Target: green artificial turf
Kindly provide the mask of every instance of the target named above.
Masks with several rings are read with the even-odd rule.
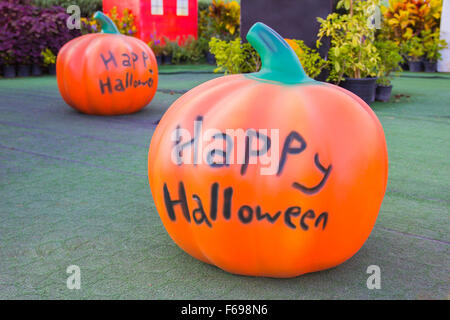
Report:
[[[0,79],[0,299],[79,299],[129,299],[235,299],[414,299],[421,298],[448,299],[450,286],[449,216],[450,182],[449,152],[450,148],[450,75],[399,73],[394,80],[394,97],[390,103],[376,103],[372,105],[385,130],[389,154],[389,179],[387,192],[374,230],[362,249],[352,258],[336,268],[291,279],[278,279],[237,276],[198,261],[182,251],[173,243],[162,225],[154,206],[147,180],[147,156],[149,143],[157,121],[168,107],[185,91],[215,76],[208,66],[161,67],[159,91],[149,106],[137,114],[114,117],[100,117],[83,115],[66,106],[59,94],[54,77],[25,78],[12,80]],[[81,290],[69,290],[66,286],[66,267],[77,264],[81,269]],[[381,290],[369,290],[366,286],[368,265],[378,265],[381,269]]]

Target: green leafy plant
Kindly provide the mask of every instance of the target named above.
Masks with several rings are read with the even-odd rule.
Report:
[[[214,35],[214,28],[213,23],[214,25],[213,19],[209,13],[209,8],[210,4],[203,2],[199,2],[198,5],[199,9],[198,10],[198,39],[199,43],[198,45],[202,50],[205,55],[209,50],[209,42]]]
[[[214,71],[219,72],[225,72],[225,74],[231,74],[255,72],[259,71],[261,65],[261,61],[259,55],[249,43],[241,43],[241,38],[229,41],[221,40],[213,37],[209,44],[211,53],[215,55],[218,68]],[[308,76],[313,78],[317,77],[328,64],[315,49],[310,48],[301,40],[289,39],[285,39],[298,56]]]
[[[226,74],[233,74],[255,72],[259,70],[261,66],[261,61],[259,56],[257,53],[249,43],[242,43],[240,37],[230,41],[221,40],[217,38],[213,37],[209,43],[210,51],[216,58],[217,67],[214,72],[223,72]]]
[[[14,50],[10,49],[2,51],[0,51],[0,63],[4,65],[14,65],[15,63]]]
[[[46,66],[54,64],[56,64],[56,57],[54,53],[48,48],[47,48],[41,52],[41,56],[43,57],[43,64]]]
[[[235,39],[239,35],[240,21],[240,4],[236,1],[213,0],[209,8],[209,12],[208,14],[211,19],[211,26],[213,30],[214,36],[224,40]]]
[[[376,76],[377,72],[377,68],[380,59],[376,48],[374,44],[375,36],[375,30],[368,22],[371,17],[374,6],[378,5],[379,0],[339,0],[337,7],[348,9],[350,12],[342,14],[334,13],[328,15],[325,19],[317,18],[320,24],[320,29],[318,34],[317,47],[321,45],[322,38],[327,37],[331,37],[331,45],[328,55],[330,74],[328,80],[338,83],[345,77],[356,78],[363,78]]]
[[[179,37],[176,38],[178,39],[171,41],[168,37],[164,36],[163,39],[164,44],[162,47],[162,52],[161,50],[162,55],[167,56],[173,56],[173,54],[177,49],[178,51],[179,44],[178,46],[179,41]]]
[[[390,76],[392,72],[401,70],[400,64],[403,60],[399,47],[395,41],[379,38],[374,43],[380,58],[380,61],[378,65],[377,79],[377,83],[384,86],[391,86],[391,80]]]
[[[161,40],[156,38],[157,37],[153,34],[151,34],[150,37],[151,40],[149,41],[148,45],[152,50],[154,52],[155,56],[159,56],[161,55],[163,50],[163,46]]]
[[[439,28],[433,32],[430,30],[426,30],[422,31],[421,35],[423,40],[423,51],[425,56],[428,61],[433,62],[437,62],[441,57],[440,50],[447,48],[447,43],[444,39],[440,39],[440,33]]]
[[[423,57],[425,53],[424,48],[423,41],[420,37],[414,36],[407,40],[404,45],[405,51],[409,61],[420,61],[422,57]]]
[[[183,44],[175,47],[173,53],[172,61],[174,64],[187,63],[197,63],[201,61],[204,57],[204,43],[203,45],[204,40],[196,40],[193,36],[189,36],[184,42]]]

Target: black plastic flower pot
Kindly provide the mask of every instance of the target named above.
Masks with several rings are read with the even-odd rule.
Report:
[[[376,90],[375,99],[378,101],[387,102],[390,100],[392,89],[392,85],[388,86],[381,85],[377,85]]]
[[[22,77],[29,77],[31,74],[31,66],[29,65],[18,65],[17,68],[17,76]]]
[[[157,55],[156,58],[157,63],[158,65],[162,65],[163,63],[163,59],[161,55]]]
[[[409,69],[409,64],[406,62],[403,62],[399,63],[400,68],[404,71],[408,71]]]
[[[206,62],[211,65],[216,65],[216,60],[214,55],[208,51],[207,53],[206,51]]]
[[[350,91],[358,96],[368,104],[375,101],[376,82],[376,78],[346,78],[340,82],[339,86]]]
[[[422,61],[408,61],[408,63],[409,71],[414,72],[422,72],[423,70],[423,65]]]
[[[56,75],[56,64],[52,64],[48,66],[48,71],[50,75]]]
[[[171,65],[172,63],[172,55],[164,55],[163,58],[163,64],[167,65]]]
[[[3,65],[3,77],[6,78],[15,78],[16,76],[16,69],[14,65]]]
[[[31,75],[34,76],[41,76],[42,74],[42,70],[41,66],[37,64],[33,64],[31,70]]]
[[[426,72],[437,72],[437,62],[425,61],[423,63],[425,73]]]

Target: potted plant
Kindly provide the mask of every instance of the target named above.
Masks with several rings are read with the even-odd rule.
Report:
[[[28,56],[26,52],[20,53],[19,54],[16,50],[17,62],[18,62],[17,69],[17,76],[22,77],[27,77],[31,75],[31,66],[30,57]]]
[[[35,45],[34,41],[39,30],[35,30],[37,25],[40,25],[37,19],[39,13],[38,8],[27,4],[19,5],[19,13],[15,18],[14,29],[17,34],[13,41],[14,56],[16,57],[17,69],[17,75],[21,77],[27,77],[31,75],[31,68],[33,56],[33,49]]]
[[[33,49],[31,60],[32,61],[31,68],[31,75],[34,76],[41,76],[42,74],[42,70],[41,66],[42,60],[41,52],[39,48],[40,47],[36,45]]]
[[[179,46],[176,46],[173,55],[173,61],[175,64],[180,63],[198,63],[204,59],[205,39],[196,39],[190,35],[184,39],[183,44]]]
[[[54,75],[56,75],[56,57],[54,53],[48,48],[47,48],[41,52],[41,56],[43,57],[43,64],[48,67],[49,74]]]
[[[12,78],[16,77],[16,73],[15,62],[13,55],[13,51],[11,50],[6,50],[4,51],[0,51],[0,60],[2,65],[3,77],[6,78]]]
[[[342,14],[334,13],[328,15],[326,19],[318,18],[320,25],[318,36],[317,45],[319,47],[323,37],[331,37],[331,45],[328,54],[328,59],[330,74],[327,80],[333,82],[354,93],[363,99],[367,104],[375,100],[376,77],[376,72],[379,61],[379,56],[376,48],[374,44],[375,36],[375,30],[368,22],[374,6],[378,5],[378,0],[340,0],[337,5],[337,8],[345,9],[347,13]]]
[[[380,101],[387,102],[390,98],[392,90],[392,83],[390,77],[391,72],[401,70],[400,64],[403,59],[402,55],[401,55],[399,46],[393,41],[381,37],[375,41],[375,46],[380,57],[380,61],[378,65],[377,80],[377,84],[375,96],[375,100]]]
[[[161,40],[157,39],[156,40],[152,34],[151,37],[152,39],[148,44],[152,50],[155,55],[157,62],[158,65],[160,65],[163,63],[162,54],[163,50],[163,46],[161,44]]]
[[[16,71],[15,64],[16,62],[14,54],[14,46],[16,34],[12,28],[9,24],[2,27],[0,22],[0,29],[1,27],[0,36],[0,64],[2,67],[3,77],[8,78],[14,78],[16,75]],[[0,14],[3,12],[0,10]]]
[[[412,72],[419,72],[423,71],[423,66],[422,59],[424,55],[424,48],[422,39],[418,36],[414,36],[409,39],[405,42],[405,45],[409,70]]]
[[[447,48],[447,44],[445,40],[440,38],[440,30],[438,27],[434,32],[431,30],[426,30],[422,31],[423,45],[423,49],[425,56],[425,58],[423,62],[424,66],[425,72],[437,72],[437,62],[441,57],[440,50]]]
[[[163,64],[172,64],[172,60],[173,54],[176,49],[176,46],[178,46],[178,37],[176,41],[171,41],[168,37],[164,37],[164,45],[162,49],[162,56]]]

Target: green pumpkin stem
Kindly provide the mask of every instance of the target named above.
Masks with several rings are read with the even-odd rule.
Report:
[[[107,16],[102,12],[101,11],[97,11],[94,15],[94,19],[96,19],[101,25],[102,33],[115,34],[120,34],[120,32],[114,22]]]
[[[252,73],[247,76],[265,81],[273,81],[285,84],[296,84],[316,82],[307,76],[295,52],[283,38],[279,34],[269,27],[261,22],[256,22],[249,31],[246,37],[248,41],[260,55],[262,63],[261,70],[256,73]]]

